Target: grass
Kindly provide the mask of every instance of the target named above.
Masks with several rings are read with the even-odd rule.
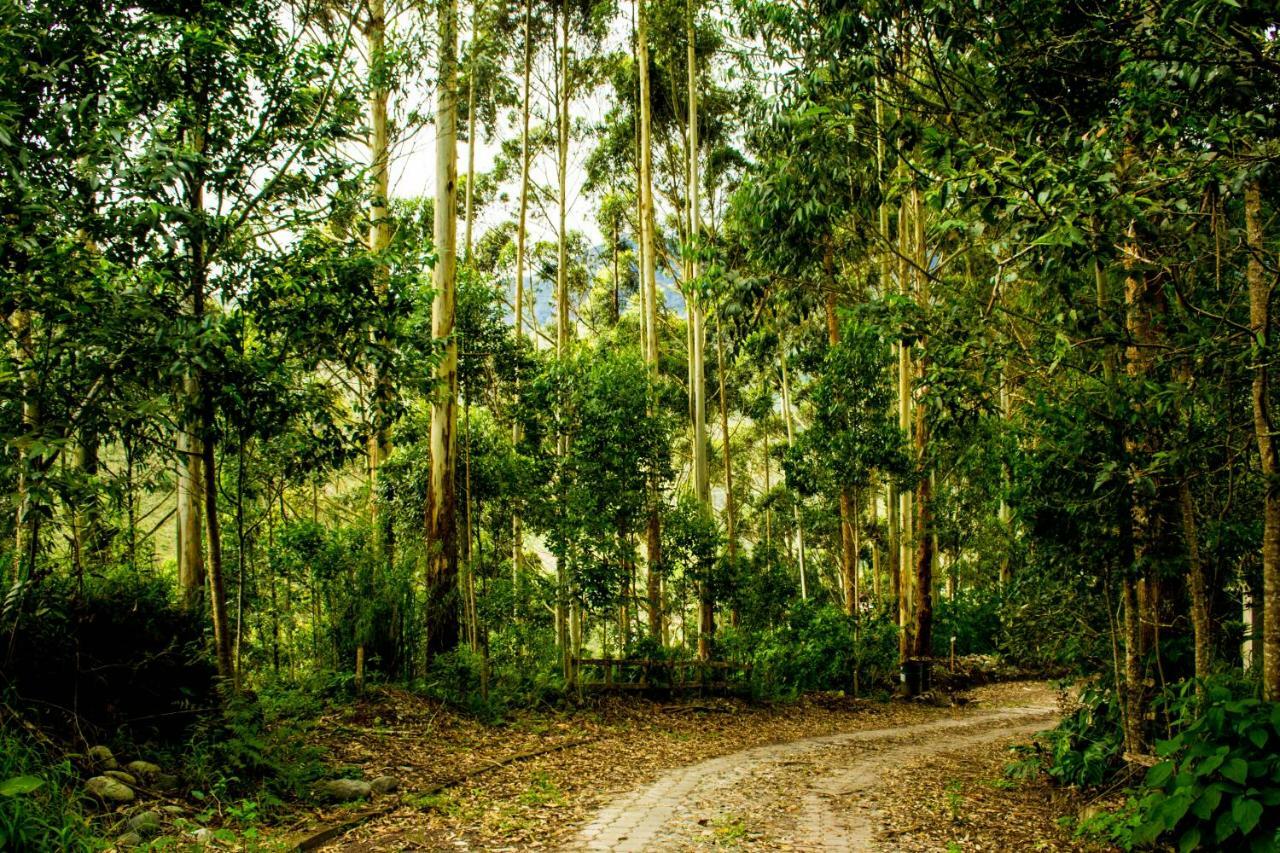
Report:
[[[551,804],[556,805],[563,805],[565,801],[565,794],[556,784],[544,770],[534,773],[528,786],[519,796],[519,801],[525,805],[535,806]]]
[[[960,822],[962,809],[964,801],[963,790],[963,783],[958,780],[951,780],[945,785],[944,793],[950,818],[952,822]]]
[[[712,828],[718,843],[729,845],[736,845],[746,839],[748,830],[745,819],[738,815],[732,814],[727,814],[719,817],[712,823]]]

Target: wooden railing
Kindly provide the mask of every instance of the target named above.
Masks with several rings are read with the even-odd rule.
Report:
[[[664,660],[619,658],[574,658],[573,664],[578,673],[581,686],[588,689],[613,690],[638,690],[659,689],[682,690],[715,690],[729,688],[732,674],[750,675],[751,665],[728,661]],[[599,680],[588,680],[585,676],[590,669],[599,672]]]

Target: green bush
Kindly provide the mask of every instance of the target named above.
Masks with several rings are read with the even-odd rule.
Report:
[[[268,720],[263,704],[251,693],[232,698],[221,712],[202,719],[187,750],[186,769],[195,791],[240,796],[255,796],[274,806],[279,798],[299,795],[324,772],[320,750],[306,744],[304,735],[309,722],[305,717],[283,716]]]
[[[1173,843],[1181,852],[1199,849],[1269,851],[1280,849],[1280,705],[1245,696],[1221,681],[1206,684],[1202,703],[1194,694],[1191,681],[1171,704],[1179,720],[1179,731],[1172,739],[1157,743],[1156,753],[1164,759],[1149,770],[1123,810],[1105,817],[1094,828],[1127,849]]]
[[[999,652],[1006,661],[1037,671],[1062,671],[1082,675],[1106,671],[1112,664],[1107,618],[1098,579],[1082,569],[1064,569],[1060,564],[1033,564],[1024,567],[1000,596],[998,610]]]
[[[864,690],[888,687],[897,673],[897,627],[887,620],[879,618],[862,619],[856,642],[853,620],[836,607],[798,600],[790,607],[782,624],[774,628],[758,631],[724,629],[718,641],[722,652],[729,658],[752,663],[751,684],[753,693],[762,696],[794,695],[813,690],[853,690],[856,667],[859,687]]]
[[[55,759],[36,747],[9,719],[0,722],[0,850],[92,851],[101,849],[103,845],[93,832],[77,802],[78,778],[69,762],[61,758]]]
[[[433,658],[425,676],[414,685],[419,691],[484,719],[498,719],[513,708],[528,708],[556,704],[563,700],[564,684],[561,671],[561,656],[552,631],[542,626],[513,623],[489,634],[488,658],[464,645]]]
[[[950,654],[950,639],[955,636],[957,655],[995,653],[999,646],[1000,624],[999,612],[1000,604],[998,591],[983,589],[963,589],[954,597],[943,596],[936,601],[934,613],[933,646],[935,656],[946,657]]]
[[[203,711],[216,705],[215,672],[207,646],[207,619],[202,612],[187,612],[175,603],[172,583],[163,578],[141,575],[126,567],[113,567],[101,576],[87,576],[81,589],[69,578],[52,575],[26,597],[17,631],[10,622],[0,622],[5,639],[14,642],[3,662],[5,683],[18,695],[33,721],[56,732],[83,732],[83,737],[116,745],[137,741],[177,744],[184,742]]]
[[[1113,691],[1092,684],[1083,691],[1080,698],[1080,707],[1047,733],[1048,746],[1047,771],[1052,778],[1065,785],[1084,787],[1094,787],[1111,778],[1122,765],[1123,753],[1123,732],[1121,710]]]

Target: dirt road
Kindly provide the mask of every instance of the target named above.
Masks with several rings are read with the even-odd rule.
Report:
[[[892,843],[876,841],[877,820],[876,787],[886,771],[939,755],[978,750],[1014,737],[1027,737],[1052,725],[1058,711],[1053,695],[1045,686],[1029,684],[1013,705],[987,711],[962,713],[908,726],[857,731],[751,748],[668,771],[655,781],[617,797],[593,817],[566,850],[665,851],[740,846],[775,850],[901,850]]]

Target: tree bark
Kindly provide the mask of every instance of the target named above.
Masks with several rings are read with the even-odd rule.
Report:
[[[854,535],[850,491],[847,485],[842,484],[839,499],[841,550],[841,568],[844,597],[843,605],[846,615],[852,616],[857,609],[856,592],[856,553],[853,539]],[[828,344],[832,349],[839,344],[840,332],[836,309],[836,294],[834,290],[828,290],[825,303]],[[829,287],[834,287],[834,269],[831,249],[828,245],[824,258],[824,265]]]
[[[204,501],[208,538],[209,564],[209,588],[217,667],[220,678],[233,689],[237,689],[227,614],[219,518],[217,508],[217,474],[214,443],[212,435],[214,418],[212,402],[207,396],[202,402],[204,435],[202,442],[204,486]]]
[[[717,361],[719,383],[720,413],[723,462],[725,470],[725,514],[727,556],[731,571],[737,567],[737,541],[731,447],[727,406],[725,365],[722,325],[722,319],[718,314],[716,329]],[[731,625],[737,626],[739,619],[737,608],[730,613]]]
[[[476,55],[478,36],[478,19],[480,4],[477,0],[472,4],[472,39],[468,78],[468,98],[467,137],[468,150],[467,167],[467,184],[465,190],[464,237],[463,265],[471,263],[474,213],[474,201],[476,112],[475,108],[476,98]]]
[[[385,0],[369,0],[369,18],[365,31],[369,61],[370,89],[369,108],[372,137],[370,149],[371,177],[371,193],[369,247],[374,259],[372,274],[374,295],[379,313],[372,332],[373,355],[371,420],[367,451],[369,489],[368,502],[376,578],[379,567],[392,559],[390,536],[380,512],[379,491],[379,471],[391,452],[390,423],[393,391],[386,367],[388,340],[385,324],[391,267],[386,256],[391,240],[391,215],[389,207],[389,143],[387,61],[385,45],[386,25]],[[357,638],[356,661],[356,685],[359,692],[363,687],[365,649],[363,636]]]
[[[457,61],[457,0],[441,0],[439,7],[440,72],[436,121],[436,185],[434,235],[438,257],[433,272],[435,294],[432,310],[432,333],[435,340],[444,342],[444,352],[436,371],[436,385],[430,427],[431,473],[428,489],[426,530],[430,548],[427,571],[428,597],[428,655],[451,651],[459,642],[458,540],[456,498],[457,344],[454,334],[456,301]]]
[[[1139,435],[1129,434],[1125,437],[1126,452],[1130,459],[1130,513],[1133,548],[1133,565],[1128,568],[1124,593],[1126,648],[1126,696],[1128,707],[1128,747],[1131,752],[1140,753],[1146,746],[1145,729],[1147,699],[1142,670],[1142,660],[1151,643],[1150,624],[1154,617],[1153,591],[1148,580],[1149,564],[1158,541],[1158,521],[1153,506],[1160,488],[1146,464],[1154,451],[1151,436],[1145,432]],[[1126,272],[1125,287],[1126,326],[1129,342],[1125,352],[1126,373],[1134,382],[1148,378],[1154,368],[1153,347],[1155,343],[1157,319],[1162,310],[1159,297],[1145,273],[1137,268],[1138,254],[1135,225],[1130,223],[1123,251],[1123,264]],[[1146,401],[1138,401],[1139,409],[1146,409]]]
[[[794,446],[794,433],[785,346],[780,339],[779,358],[781,375],[782,405],[789,449]],[[801,599],[808,600],[808,587],[806,573],[806,554],[800,507],[798,501],[793,504],[794,521],[796,533]]]
[[[637,55],[639,94],[639,205],[641,287],[644,297],[645,319],[644,357],[649,366],[651,381],[656,385],[658,377],[657,289],[656,282],[655,225],[652,180],[651,103],[649,57],[645,0],[637,0]],[[664,634],[661,571],[661,532],[659,483],[652,481],[649,487],[646,539],[647,587],[650,636],[660,642]]]
[[[694,474],[696,495],[709,517],[712,513],[707,446],[705,360],[705,312],[701,295],[697,292],[700,269],[697,253],[700,249],[701,226],[699,171],[698,92],[698,74],[696,56],[696,33],[693,0],[688,0],[686,7],[688,155],[689,239],[694,254],[690,261],[690,307],[693,321],[691,362],[693,385]],[[699,580],[699,657],[704,660],[711,659],[714,630],[714,598],[709,577]]]
[[[558,195],[557,271],[556,290],[557,323],[556,354],[559,359],[567,358],[570,339],[568,280],[567,207],[567,170],[569,151],[570,123],[569,107],[571,98],[569,53],[571,12],[567,5],[561,8],[561,40],[558,62],[557,123],[558,149],[557,165]],[[556,553],[558,642],[562,655],[562,668],[566,685],[571,686],[576,682],[574,663],[580,627],[577,610],[571,606],[571,578],[565,554]],[[558,442],[558,452],[561,458],[567,457],[569,440],[562,424]]]
[[[28,449],[21,447],[19,451],[16,504],[13,580],[15,589],[34,573],[39,540],[39,514],[35,511],[31,475],[38,461]],[[33,314],[27,307],[13,311],[12,320],[18,350],[20,386],[23,394],[21,413],[23,430],[29,434],[37,430],[40,418],[34,361]]]
[[[899,648],[900,660],[905,661],[910,655],[913,645],[912,634],[914,627],[912,608],[912,584],[908,568],[914,564],[913,551],[916,535],[913,522],[912,495],[910,489],[900,489],[899,494],[899,543],[898,600]],[[904,438],[910,437],[912,429],[912,363],[909,343],[904,340],[898,346],[898,406],[899,428]],[[905,200],[900,204],[897,231],[900,255],[898,275],[900,292],[910,299],[912,289],[907,261],[910,247],[907,204]]]
[[[1256,179],[1246,185],[1244,205],[1248,257],[1246,273],[1250,303],[1250,325],[1254,340],[1252,395],[1254,427],[1259,450],[1260,468],[1264,481],[1262,564],[1263,609],[1261,642],[1263,695],[1267,701],[1280,701],[1280,483],[1277,479],[1280,466],[1269,399],[1270,319],[1272,288],[1265,277],[1260,185]]]
[[[1001,550],[999,569],[999,583],[1002,588],[1007,587],[1012,579],[1012,573],[1009,546],[1012,541],[1011,518],[1011,510],[1003,493],[999,502],[998,519],[1006,542]],[[1002,424],[1007,430],[1011,414],[1011,398],[1006,375],[1002,369],[1000,381],[999,401]],[[1010,466],[1007,459],[1001,465],[1003,487],[1007,491],[1011,477]]]
[[[531,70],[533,46],[531,36],[533,0],[526,0],[524,11],[523,82],[521,112],[521,169],[517,236],[514,322],[517,343],[523,338],[524,287],[529,177],[529,137]],[[523,538],[522,519],[518,506],[512,513],[512,583],[513,615],[518,608],[519,577],[523,559]],[[518,445],[522,438],[522,426],[518,418],[512,422],[512,445]]]
[[[1184,478],[1179,484],[1179,502],[1181,511],[1183,534],[1187,550],[1188,565],[1187,582],[1191,603],[1191,611],[1194,639],[1195,676],[1199,679],[1207,678],[1211,671],[1212,663],[1212,623],[1208,589],[1199,547],[1194,503],[1189,483]],[[1203,688],[1198,685],[1197,692]]]
[[[925,406],[915,405],[915,448],[918,480],[916,496],[917,523],[914,530],[916,542],[915,599],[912,647],[913,657],[926,658],[932,655],[933,583],[936,546],[933,525],[933,493],[932,470],[925,470],[929,429]],[[911,194],[914,230],[916,293],[918,304],[927,311],[930,301],[927,248],[925,241],[925,224],[920,188],[913,186]],[[916,363],[916,373],[924,390],[924,378],[927,366],[927,341],[921,340],[921,356]]]

